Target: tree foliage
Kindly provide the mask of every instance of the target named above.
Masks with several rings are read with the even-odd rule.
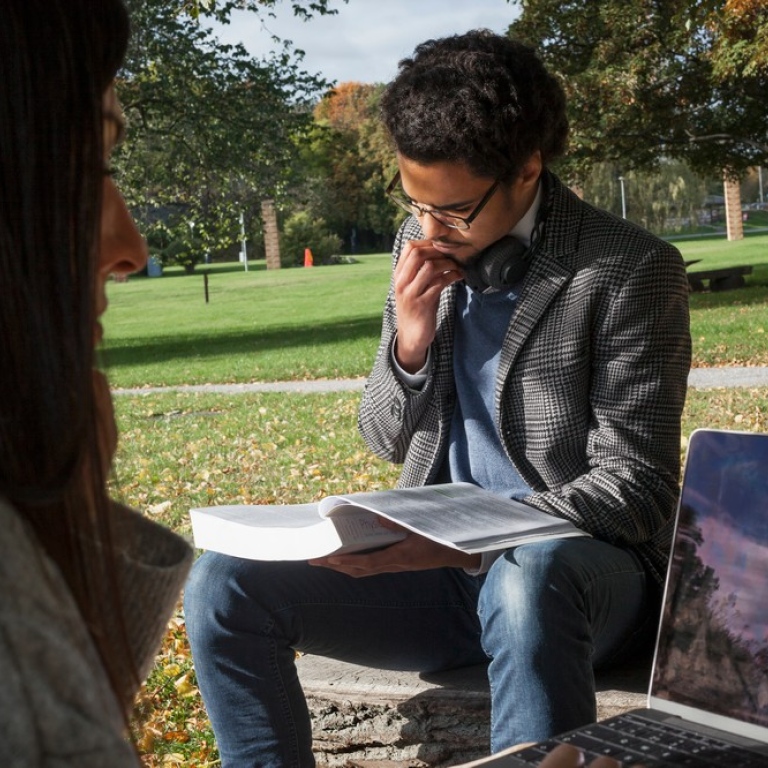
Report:
[[[716,77],[726,78],[742,76],[766,75],[768,71],[768,17],[765,0],[728,0],[724,4],[718,20],[719,33],[714,48],[714,73]]]
[[[296,212],[289,216],[284,225],[281,240],[281,265],[286,266],[298,266],[304,263],[305,248],[309,248],[312,253],[314,263],[319,264],[331,263],[335,257],[339,255],[342,247],[342,239],[337,235],[330,232],[326,223],[322,218],[313,218],[309,211],[304,210]]]
[[[572,136],[567,172],[575,178],[583,177],[592,164],[602,161],[621,163],[625,169],[655,167],[663,156],[686,161],[693,170],[703,175],[721,174],[724,169],[738,176],[748,167],[768,160],[768,111],[765,107],[765,95],[768,91],[768,5],[762,0],[523,0],[521,17],[510,26],[510,33],[536,46],[548,66],[561,76],[569,101]]]
[[[625,215],[630,220],[659,235],[682,234],[695,231],[708,222],[701,219],[705,201],[710,190],[710,183],[695,174],[682,162],[663,159],[653,171],[634,170],[628,172],[610,163],[597,163],[584,179],[582,187],[585,198],[595,205],[618,215]]]
[[[153,232],[165,241],[179,241],[170,252],[185,253],[188,266],[203,258],[204,253],[226,247],[237,238],[239,214],[244,211],[250,228],[257,222],[258,204],[263,197],[279,195],[295,170],[296,138],[311,125],[311,106],[328,83],[300,69],[301,56],[285,43],[281,51],[263,59],[252,58],[241,45],[221,45],[204,22],[209,17],[225,23],[235,8],[268,13],[277,0],[127,0],[133,31],[129,53],[118,79],[118,90],[129,126],[130,140],[114,159],[121,187],[151,242]],[[329,12],[324,2],[292,2],[297,15]]]
[[[184,13],[195,19],[201,16],[209,16],[223,23],[229,23],[232,12],[236,10],[244,10],[273,15],[272,11],[282,0],[169,0],[168,4],[173,6],[178,13]],[[329,8],[329,0],[289,0],[295,16],[308,21],[315,14],[325,15],[338,13],[335,9]],[[341,0],[345,3],[349,0]]]
[[[314,121],[310,140],[303,145],[302,162],[306,175],[304,183],[297,193],[314,215],[323,219],[332,230],[344,238],[350,250],[365,247],[385,248],[389,246],[389,238],[395,229],[395,210],[387,200],[383,190],[396,168],[394,152],[379,117],[379,101],[383,86],[379,84],[366,84],[345,81],[329,91],[314,109]]]

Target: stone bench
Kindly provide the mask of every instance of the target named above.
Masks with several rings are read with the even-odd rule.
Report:
[[[312,656],[301,656],[297,662],[299,676],[306,694],[313,725],[313,744],[318,768],[443,768],[476,759],[488,754],[490,705],[485,666],[470,667],[432,675],[378,670]],[[597,676],[597,698],[598,720],[645,705],[650,666],[647,661],[641,666],[613,671]]]

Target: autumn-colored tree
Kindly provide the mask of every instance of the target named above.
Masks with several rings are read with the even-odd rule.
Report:
[[[302,155],[307,177],[301,191],[306,204],[316,216],[326,221],[331,229],[343,238],[349,250],[368,248],[386,248],[395,229],[394,210],[384,195],[386,184],[396,167],[394,155],[379,117],[379,100],[383,85],[344,82],[330,90],[314,109],[314,124],[310,141],[304,144]]]
[[[624,169],[655,167],[662,157],[681,159],[703,176],[718,175],[725,169],[739,176],[749,167],[768,161],[768,110],[765,106],[768,92],[767,39],[768,7],[764,0],[533,0],[525,0],[520,18],[510,26],[510,33],[536,46],[549,67],[561,76],[568,97],[572,135],[571,150],[566,162],[566,175],[581,179],[597,161],[620,163]]]
[[[725,78],[768,74],[768,7],[765,0],[726,0],[720,13],[716,15],[717,34],[713,50],[714,72],[715,76]]]
[[[373,116],[376,108],[376,96],[380,90],[380,86],[351,81],[338,84],[316,105],[314,112],[314,116],[317,121],[343,133],[355,133],[361,122]]]

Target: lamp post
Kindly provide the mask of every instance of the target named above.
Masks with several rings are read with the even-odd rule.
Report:
[[[620,183],[621,195],[622,213],[622,217],[626,220],[626,203],[625,188],[624,184],[625,180],[623,176],[619,176],[618,180]]]
[[[241,249],[241,259],[244,265],[244,268],[247,273],[248,270],[248,266],[246,246],[246,236],[244,224],[244,216],[242,211],[239,217],[240,227]]]

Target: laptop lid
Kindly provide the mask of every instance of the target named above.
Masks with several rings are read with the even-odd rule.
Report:
[[[768,743],[768,434],[701,429],[694,432],[690,438],[650,689],[648,702],[651,708]]]

